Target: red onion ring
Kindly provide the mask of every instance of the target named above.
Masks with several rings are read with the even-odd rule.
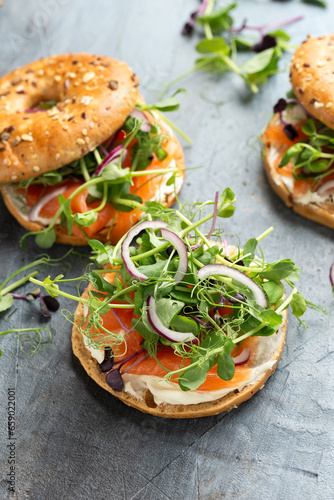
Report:
[[[240,271],[228,266],[221,264],[210,264],[201,268],[197,273],[197,276],[200,280],[213,275],[219,275],[229,277],[243,284],[249,288],[253,293],[257,304],[264,308],[268,307],[267,306],[267,301],[264,293],[258,284],[257,284],[250,278],[244,274]]]
[[[174,331],[166,327],[162,322],[158,316],[156,311],[155,300],[153,296],[149,296],[147,302],[148,307],[147,312],[148,318],[151,325],[154,330],[160,335],[168,340],[172,342],[183,342],[188,343],[193,342],[199,340],[190,332],[182,332]]]
[[[250,348],[244,348],[242,352],[237,356],[232,358],[235,364],[235,366],[239,366],[245,364],[249,359],[250,358],[251,350]]]
[[[180,237],[176,234],[169,230],[165,229],[161,229],[161,233],[162,237],[172,243],[178,253],[179,257],[179,265],[176,273],[174,278],[176,284],[182,281],[187,271],[188,267],[188,261],[187,248]]]
[[[330,179],[318,187],[317,192],[320,196],[332,193],[334,193],[334,179]]]
[[[29,220],[32,222],[38,220],[39,214],[42,208],[48,203],[60,194],[62,194],[67,190],[67,186],[62,186],[50,192],[44,196],[36,203],[30,208],[28,215]]]
[[[124,146],[120,145],[115,148],[106,156],[102,162],[97,168],[94,173],[94,175],[98,176],[106,165],[119,158],[124,148]],[[122,162],[123,164],[127,155],[127,150],[124,150],[122,158]]]
[[[188,267],[188,262],[187,249],[181,238],[171,231],[165,229],[167,222],[158,220],[156,221],[145,221],[137,225],[129,231],[121,247],[121,256],[127,270],[131,276],[142,281],[146,280],[147,276],[140,272],[136,269],[135,263],[131,260],[130,255],[129,248],[132,241],[142,230],[149,229],[161,229],[162,237],[173,244],[179,256],[179,265],[175,275],[175,282],[178,283],[183,279]]]
[[[130,255],[129,248],[132,241],[142,230],[147,229],[160,229],[165,227],[168,225],[167,222],[156,220],[158,221],[145,221],[134,226],[128,233],[125,239],[122,244],[121,249],[121,256],[125,266],[127,270],[131,276],[138,279],[142,281],[146,280],[148,278],[144,274],[139,272],[136,267],[134,262],[131,260]]]
[[[150,132],[151,130],[151,126],[145,114],[141,111],[137,109],[134,109],[130,114],[129,116],[131,116],[144,122],[141,126],[140,129],[141,131],[146,132]]]

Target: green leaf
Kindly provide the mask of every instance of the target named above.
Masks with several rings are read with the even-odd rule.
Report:
[[[323,8],[327,7],[327,2],[324,0],[302,0],[302,2],[309,4],[311,4],[316,6],[325,7]]]
[[[111,200],[111,202],[116,209],[122,212],[130,212],[136,208],[135,206],[130,206],[123,204],[122,205],[122,200],[131,201],[133,201],[137,203],[141,203],[142,199],[138,196],[133,194],[129,194],[125,195],[122,195],[122,197],[116,199],[118,200]]]
[[[202,54],[216,53],[221,51],[225,54],[228,55],[230,50],[230,48],[228,44],[222,38],[218,37],[219,38],[207,39],[203,40],[199,42],[196,46],[196,51]]]
[[[236,208],[231,205],[236,201],[236,199],[235,195],[231,188],[225,188],[221,196],[220,202],[218,204],[217,215],[220,217],[224,218],[228,218],[232,216]]]
[[[174,97],[171,97],[167,99],[154,104],[150,106],[151,109],[155,109],[164,112],[174,111],[179,109],[180,105],[178,100]],[[181,90],[182,89],[178,90],[181,91]]]
[[[214,56],[205,57],[196,59],[195,64],[195,69],[199,71],[207,72],[219,75],[227,72],[230,70],[223,59],[218,55],[212,55]]]
[[[98,272],[94,271],[93,271],[89,273],[88,278],[90,282],[93,286],[95,288],[99,291],[101,292],[105,292],[111,295],[115,294],[116,287],[103,278]]]
[[[100,315],[104,315],[108,313],[110,309],[109,305],[102,301],[94,297],[90,294],[90,291],[88,291],[89,295],[90,295],[91,299],[89,303],[89,310],[92,314],[97,313]]]
[[[9,292],[8,294],[2,295],[0,295],[0,312],[2,312],[9,309],[13,304],[14,301],[13,297]]]
[[[45,285],[48,292],[51,296],[55,298],[59,296],[59,291],[58,293],[59,287],[56,283],[56,281],[63,278],[63,275],[59,275],[53,280],[51,280],[50,276],[46,277],[43,282],[43,285]]]
[[[179,379],[179,384],[180,388],[184,391],[192,390],[196,390],[202,383],[204,383],[207,377],[207,373],[209,364],[209,361],[200,365],[196,365],[192,366],[183,372]]]
[[[216,10],[207,14],[205,14],[196,18],[196,23],[202,25],[209,24],[212,33],[217,34],[221,33],[221,32],[229,30],[233,23],[233,19],[228,12],[236,8],[237,3],[235,2],[227,6]]]
[[[76,224],[82,227],[86,227],[90,226],[95,223],[98,217],[98,213],[97,212],[93,210],[85,213],[76,213],[74,216],[74,220]]]
[[[169,327],[174,317],[181,312],[185,304],[183,302],[169,299],[170,298],[162,298],[156,301],[156,311],[159,318],[166,327]]]
[[[295,264],[289,259],[284,259],[268,265],[265,271],[264,271],[259,274],[261,278],[266,279],[270,281],[279,281],[283,279],[288,277],[295,269]]]
[[[134,314],[140,314],[141,309],[143,305],[144,300],[143,297],[143,290],[141,286],[138,286],[138,287],[134,295],[134,303],[135,307],[134,310]]]
[[[277,303],[277,302],[283,295],[284,290],[281,284],[274,281],[270,281],[262,283],[262,288],[265,293],[267,298],[270,305],[273,305]]]
[[[177,290],[173,290],[170,294],[174,299],[184,302],[186,304],[190,303],[191,304],[195,304],[199,303],[199,300],[196,295],[192,296],[190,293],[182,292]]]
[[[190,318],[180,315],[176,315],[172,320],[170,325],[173,330],[185,333],[191,332],[194,336],[198,336],[199,330],[198,323],[194,320]]]
[[[140,266],[137,268],[138,272],[142,273],[149,278],[154,278],[154,277],[158,278],[160,275],[162,270],[166,267],[167,263],[167,260],[161,260],[163,261],[159,261],[154,264]]]
[[[262,311],[260,315],[263,321],[270,327],[274,327],[281,324],[283,320],[282,316],[271,309],[267,309],[267,310]]]
[[[297,291],[297,292],[294,293],[290,304],[294,315],[299,318],[301,316],[305,313],[307,308],[307,304],[305,299],[301,293]]]
[[[217,373],[220,378],[227,381],[232,379],[234,375],[235,371],[235,364],[231,355],[231,351],[234,349],[235,345],[229,338],[225,343],[223,352],[218,355],[217,362]]]
[[[37,234],[35,238],[35,243],[41,248],[47,249],[52,247],[56,239],[56,234],[54,230],[52,229],[47,229],[49,230],[44,230]]]
[[[119,165],[112,163],[108,163],[103,169],[101,175],[103,178],[109,181],[112,181],[113,184],[117,184],[122,183],[129,180],[130,178],[130,169],[128,168],[122,168],[118,166]]]
[[[243,64],[242,68],[247,74],[252,75],[260,72],[267,68],[271,61],[275,53],[275,48],[269,48],[257,54]]]
[[[303,143],[299,142],[290,147],[284,154],[280,163],[279,168],[281,168],[285,166],[289,163],[292,158],[298,155],[303,151],[304,145]]]
[[[71,200],[69,199],[65,199],[63,195],[61,193],[58,197],[58,200],[61,207],[62,205],[63,211],[61,215],[61,224],[65,226],[66,224],[68,233],[70,235],[72,234],[73,226],[73,218],[71,206]]]
[[[308,119],[307,122],[302,125],[302,129],[303,133],[310,136],[316,133],[316,128],[314,120],[310,119]]]
[[[249,256],[243,257],[243,261],[246,266],[250,266],[249,265],[254,258],[255,250],[257,246],[258,242],[256,238],[250,238],[245,244],[243,250],[243,254],[245,255],[250,254]]]

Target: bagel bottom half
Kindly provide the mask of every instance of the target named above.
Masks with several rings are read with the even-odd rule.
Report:
[[[175,151],[173,159],[175,160],[175,168],[181,170],[176,179],[174,192],[174,185],[168,186],[167,183],[169,177],[168,173],[164,175],[159,186],[159,190],[154,197],[154,201],[157,201],[166,207],[171,207],[175,202],[175,190],[177,195],[181,192],[185,175],[185,168],[183,150],[181,145],[175,135],[171,133],[170,140],[175,144]],[[34,232],[40,231],[46,227],[38,222],[31,222],[25,213],[20,209],[20,204],[16,198],[13,189],[10,185],[6,185],[1,188],[2,196],[8,210],[19,223],[29,231]],[[54,228],[56,233],[56,242],[76,246],[88,245],[85,236],[69,235],[67,232],[67,228],[57,224]],[[113,241],[112,235],[112,231],[114,223],[112,222],[94,235],[94,239],[100,240],[104,243],[109,242],[116,245],[117,241]],[[149,171],[154,175],[154,170]],[[152,200],[143,200],[147,202]]]
[[[287,207],[292,208],[297,213],[306,218],[331,228],[334,228],[334,203],[329,202],[319,203],[316,202],[302,203],[294,196],[292,191],[289,190],[282,177],[275,167],[274,161],[281,152],[269,141],[266,141],[264,145],[264,160],[265,170],[270,186],[283,201]],[[274,117],[268,127],[276,122],[278,118]]]
[[[84,339],[79,327],[85,316],[84,306],[81,302],[76,310],[75,314],[74,325],[72,331],[72,346],[74,354],[79,360],[88,375],[101,387],[122,401],[127,405],[137,409],[144,413],[148,413],[158,417],[179,419],[184,418],[193,418],[209,416],[219,414],[237,407],[244,401],[249,400],[260,388],[261,390],[269,377],[275,370],[279,359],[280,359],[285,341],[287,322],[287,311],[284,311],[283,322],[276,333],[269,337],[258,337],[257,348],[259,352],[259,359],[269,367],[262,372],[253,382],[247,383],[241,390],[237,389],[232,390],[221,398],[195,404],[178,404],[162,403],[156,404],[153,393],[147,388],[141,398],[136,397],[123,389],[120,393],[115,391],[106,383],[106,373],[101,372],[98,361],[92,357],[91,353],[85,345]],[[87,292],[84,292],[83,297],[88,298]]]

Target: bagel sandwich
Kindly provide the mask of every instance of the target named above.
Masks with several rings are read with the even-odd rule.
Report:
[[[286,205],[302,216],[334,229],[334,102],[333,98],[334,72],[334,35],[326,35],[318,38],[309,37],[296,51],[290,64],[290,78],[293,91],[284,99],[280,99],[273,109],[275,113],[261,137],[264,147],[264,159],[265,169],[270,185]]]
[[[184,174],[183,150],[171,127],[165,123],[159,112],[147,106],[138,91],[138,78],[126,64],[107,57],[84,54],[67,54],[39,60],[0,78],[0,115],[3,129],[0,133],[0,182],[2,195],[7,208],[23,227],[35,235],[38,245],[47,249],[55,242],[76,245],[86,245],[90,238],[115,243],[141,216],[140,206],[147,201],[158,201],[167,206],[172,205],[183,184]]]
[[[226,188],[219,203],[216,196],[214,212],[199,219],[196,214],[211,202],[187,208],[187,216],[182,212],[155,206],[146,217],[129,231],[123,241],[106,252],[100,248],[95,251],[96,261],[107,267],[93,271],[84,277],[90,282],[81,297],[64,294],[79,303],[72,321],[72,343],[73,351],[90,377],[99,385],[128,405],[152,415],[169,418],[190,418],[214,415],[234,408],[257,392],[275,370],[284,345],[287,325],[287,308],[291,305],[292,311],[298,318],[306,311],[307,303],[294,284],[299,272],[294,263],[288,259],[270,263],[255,256],[257,244],[270,230],[246,242],[243,249],[228,245],[226,241],[216,243],[210,238],[219,234],[215,229],[216,217],[229,217],[233,214],[234,193]],[[44,283],[31,277],[32,282],[45,288],[49,293],[62,294],[60,282],[49,278]],[[205,234],[199,227],[212,218],[211,230]],[[284,280],[293,291],[286,293],[283,284]]]

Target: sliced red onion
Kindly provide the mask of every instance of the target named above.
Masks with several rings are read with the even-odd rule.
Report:
[[[253,293],[257,304],[264,308],[268,307],[267,306],[267,301],[264,293],[258,284],[257,284],[249,277],[238,270],[223,264],[210,264],[201,268],[197,273],[197,277],[200,279],[215,275],[220,275],[224,276],[229,277],[243,284],[249,288]]]
[[[171,231],[166,229],[161,229],[161,233],[162,237],[168,241],[173,244],[179,256],[179,265],[176,273],[174,278],[176,284],[182,281],[187,271],[188,267],[188,261],[187,248],[180,237]]]
[[[127,150],[125,150],[123,145],[120,145],[115,148],[106,156],[102,162],[97,168],[94,173],[94,175],[98,176],[106,165],[112,162],[117,159],[121,156],[123,149],[122,164],[123,164],[127,155]]]
[[[334,263],[333,263],[330,268],[330,274],[329,276],[332,287],[334,287]]]
[[[157,313],[155,304],[155,300],[153,296],[149,296],[147,302],[148,307],[147,312],[148,318],[151,325],[156,332],[163,337],[172,342],[183,342],[188,343],[193,342],[199,340],[190,332],[182,332],[174,331],[166,327],[159,318]]]
[[[129,116],[131,116],[140,120],[144,122],[141,126],[140,129],[141,131],[146,132],[150,132],[151,128],[151,126],[145,114],[141,111],[137,109],[134,109],[130,114]]]
[[[44,196],[36,203],[31,208],[28,214],[28,216],[29,220],[33,222],[37,220],[38,220],[39,214],[43,207],[48,203],[55,198],[60,194],[62,194],[67,190],[67,186],[62,186],[50,192]]]
[[[232,358],[235,364],[235,366],[239,366],[245,364],[249,359],[250,358],[251,350],[250,348],[244,348],[242,352],[237,356]]]
[[[147,276],[140,272],[139,272],[134,263],[131,259],[129,249],[131,243],[136,236],[143,230],[148,229],[152,229],[154,230],[163,228],[167,226],[167,222],[156,220],[158,221],[145,221],[134,226],[128,233],[125,239],[122,244],[121,249],[121,256],[127,270],[131,276],[140,280],[143,281],[147,279]]]
[[[334,193],[334,179],[330,179],[318,187],[317,192],[320,196],[332,193]]]
[[[136,269],[135,263],[131,260],[130,255],[129,248],[132,241],[142,230],[149,229],[158,230],[156,229],[161,229],[162,237],[173,244],[179,256],[179,265],[175,275],[175,282],[178,283],[183,279],[188,267],[187,249],[181,238],[171,231],[164,229],[168,224],[163,221],[158,220],[156,221],[145,221],[137,225],[129,231],[127,236],[124,241],[121,248],[121,255],[126,268],[130,275],[142,281],[146,280],[147,276],[140,272]]]

